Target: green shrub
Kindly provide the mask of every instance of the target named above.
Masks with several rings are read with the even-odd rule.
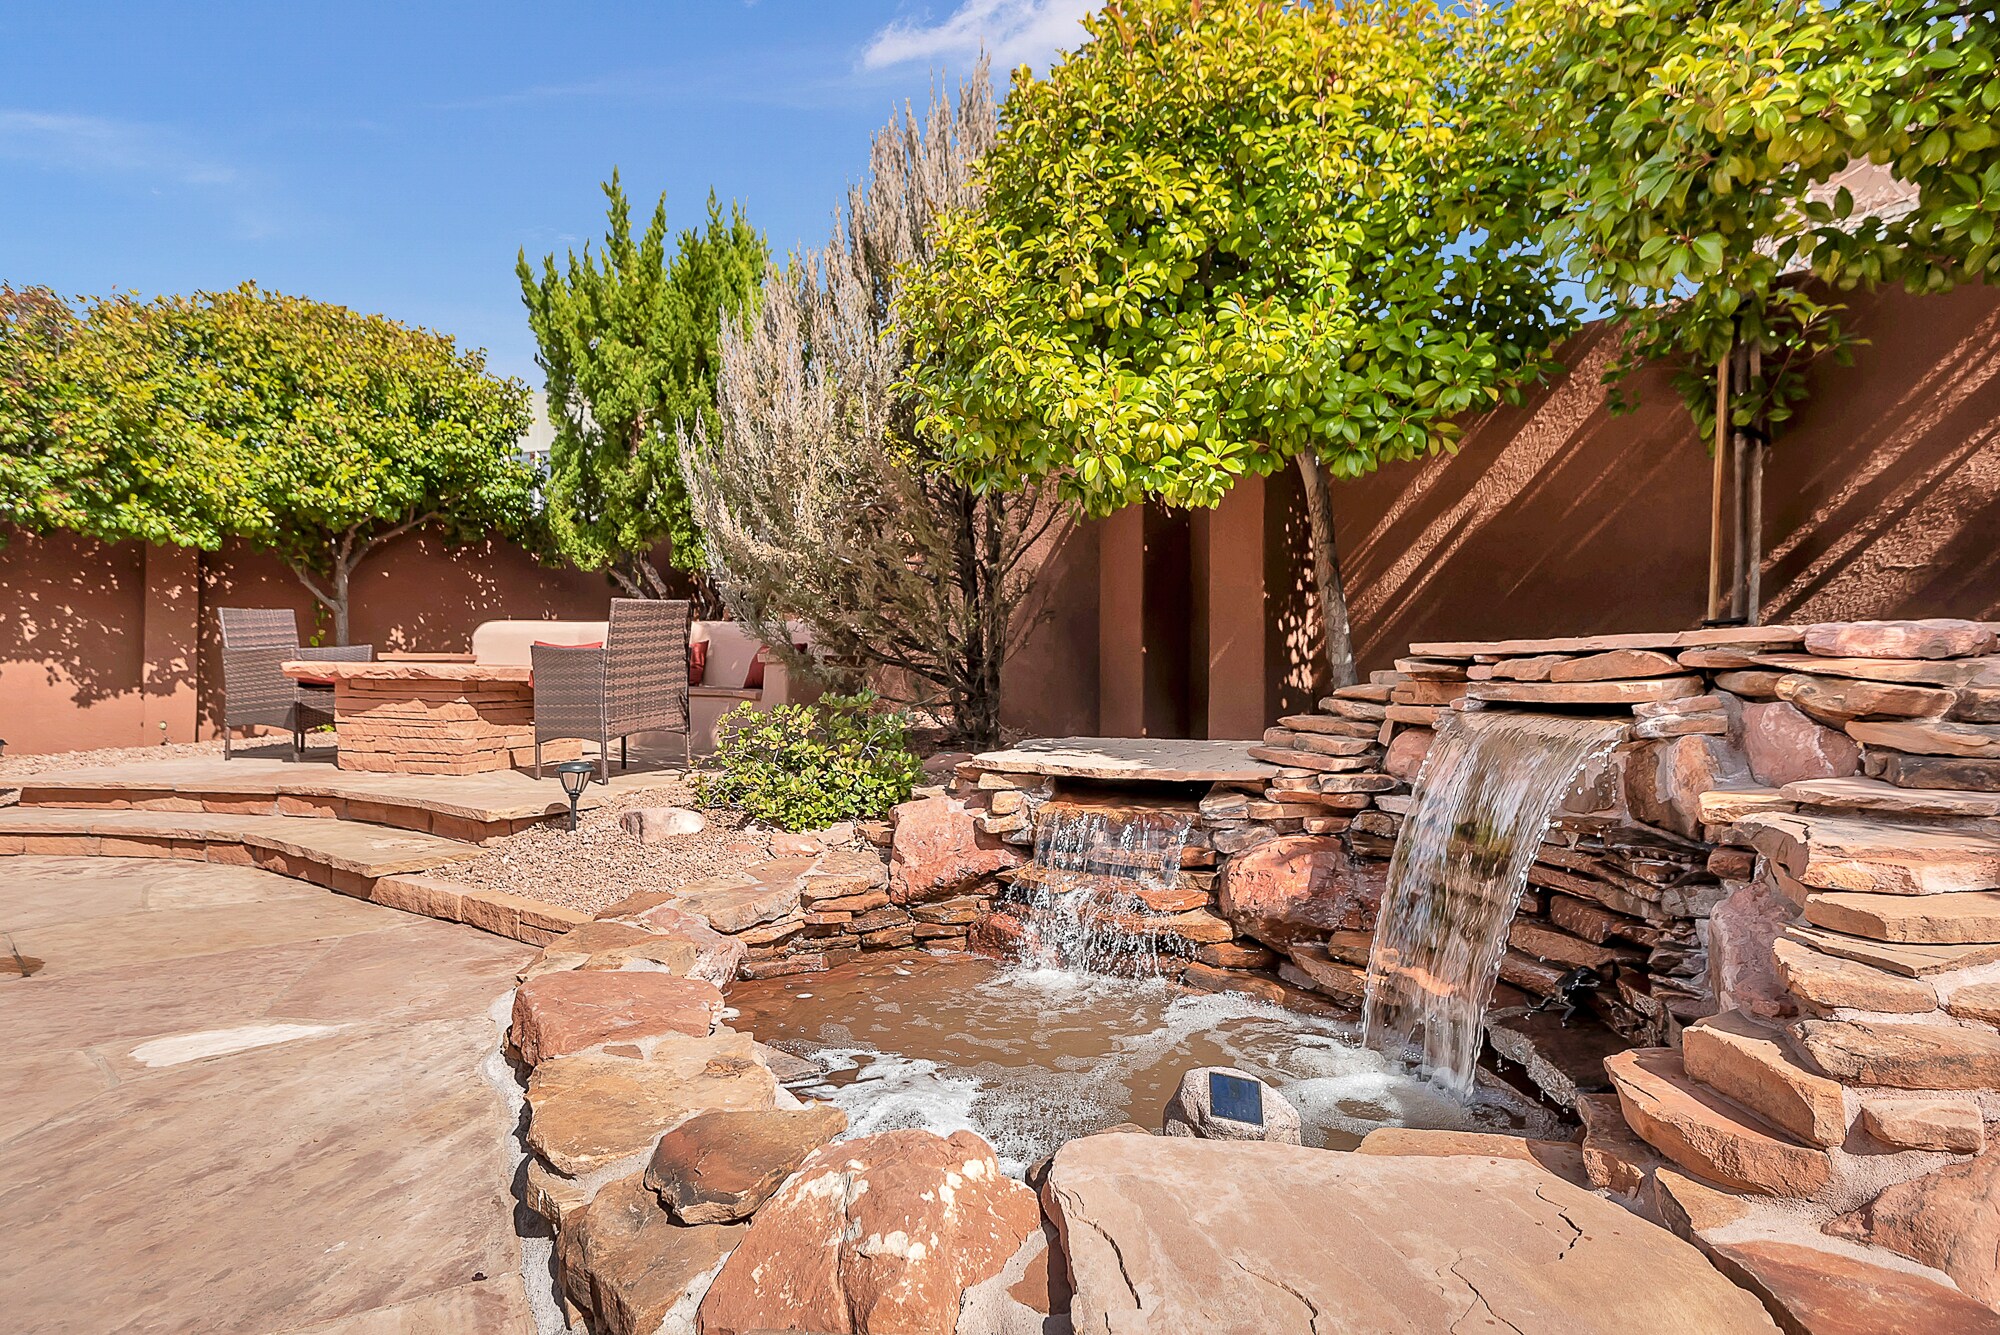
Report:
[[[785,705],[759,712],[744,704],[729,712],[718,727],[719,743],[715,756],[722,773],[698,777],[696,787],[703,801],[740,809],[755,820],[791,831],[816,829],[842,820],[880,817],[897,803],[907,800],[921,772],[921,761],[908,747],[905,715],[873,711],[873,695],[827,696],[815,705]]]

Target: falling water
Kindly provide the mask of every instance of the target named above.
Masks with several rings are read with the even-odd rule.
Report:
[[[1016,888],[1024,891],[1032,929],[1021,961],[1030,967],[1070,968],[1132,976],[1152,976],[1158,974],[1158,938],[1145,927],[1140,896],[1149,891],[1172,891],[1178,883],[1181,859],[1191,823],[1186,813],[1097,807],[1051,801],[1038,811],[1034,863],[1016,876]]]
[[[1519,712],[1490,712],[1447,715],[1423,767],[1391,863],[1367,975],[1364,1042],[1386,1052],[1413,1047],[1421,1030],[1423,1067],[1435,1078],[1462,1094],[1471,1091],[1483,1031],[1482,1022],[1529,868],[1557,806],[1586,762],[1614,746],[1625,726],[1617,721]]]

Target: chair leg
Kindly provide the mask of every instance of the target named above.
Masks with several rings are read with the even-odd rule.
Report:
[[[620,736],[620,770],[628,769],[628,737]]]
[[[542,743],[538,737],[535,746],[534,774],[536,779],[540,780],[543,776]]]
[[[692,770],[691,737],[691,721],[688,727],[683,730],[684,752],[684,772]]]
[[[232,757],[232,735],[233,729],[226,723],[221,730],[224,747],[224,756],[226,760]]]

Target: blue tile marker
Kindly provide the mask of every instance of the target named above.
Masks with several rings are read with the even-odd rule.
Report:
[[[1265,1122],[1262,1100],[1262,1087],[1254,1080],[1212,1071],[1209,1075],[1211,1112],[1214,1116],[1260,1128]]]

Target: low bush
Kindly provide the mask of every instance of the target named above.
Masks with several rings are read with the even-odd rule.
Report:
[[[842,820],[880,817],[897,803],[907,800],[921,773],[921,761],[908,745],[905,715],[875,710],[873,695],[825,696],[817,704],[785,705],[763,712],[742,704],[725,716],[719,726],[715,758],[721,773],[699,776],[696,787],[703,801],[740,809],[753,819],[789,831],[817,829]]]

